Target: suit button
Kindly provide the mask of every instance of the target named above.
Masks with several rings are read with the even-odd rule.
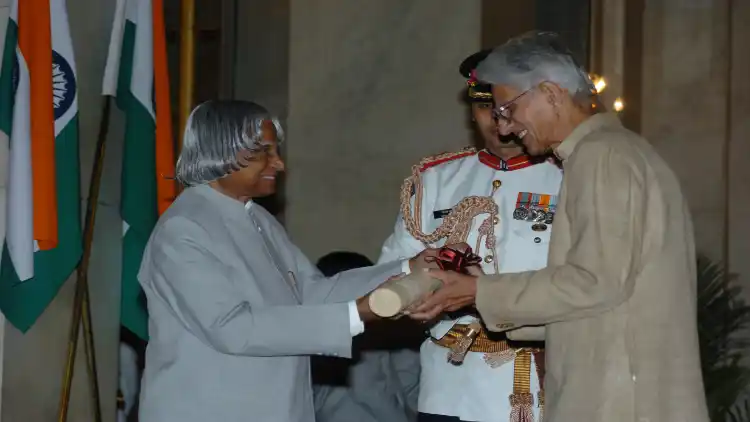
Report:
[[[500,220],[499,217],[494,217],[493,220],[493,224],[496,225],[498,224]]]
[[[491,255],[487,255],[484,259],[485,262],[488,263],[492,263],[494,259],[495,258]]]
[[[541,238],[539,237],[535,237],[534,239],[534,243],[541,243]]]

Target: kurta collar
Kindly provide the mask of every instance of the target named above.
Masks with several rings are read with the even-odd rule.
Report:
[[[621,126],[622,124],[617,115],[613,113],[601,113],[593,115],[580,124],[572,131],[570,135],[563,140],[554,151],[557,157],[564,161],[572,155],[579,141],[589,134],[603,127],[610,126]]]
[[[233,214],[233,213],[240,212],[245,216],[246,210],[250,209],[253,203],[251,200],[245,203],[219,192],[208,185],[206,184],[196,186],[189,188],[216,204],[223,210]]]

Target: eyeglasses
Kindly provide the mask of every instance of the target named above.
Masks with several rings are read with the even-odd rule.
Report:
[[[492,112],[492,117],[497,121],[503,120],[504,122],[509,123],[512,116],[512,112],[509,107],[512,105],[525,95],[533,90],[535,88],[530,88],[509,101],[506,102],[502,105],[493,109]]]

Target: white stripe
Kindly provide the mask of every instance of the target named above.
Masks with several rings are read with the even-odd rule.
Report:
[[[17,23],[18,21],[18,0],[13,0],[11,7],[10,19]]]
[[[136,27],[132,77],[131,82],[131,92],[143,105],[148,111],[153,118],[155,116],[152,103],[153,81],[153,30],[152,7],[150,0],[137,0],[136,17]]]
[[[111,34],[107,60],[105,68],[102,92],[103,95],[116,96],[120,62],[122,50],[123,35],[125,24],[125,14],[126,0],[117,0],[113,22],[113,26]]]
[[[2,256],[4,246],[6,230],[6,193],[8,174],[8,160],[9,136],[3,132],[0,132],[0,256]],[[5,39],[10,13],[10,7],[2,7],[0,10],[0,57],[3,57]],[[0,71],[2,66],[0,62]]]
[[[73,102],[64,114],[55,121],[55,137],[62,131],[72,118],[76,116],[78,112],[77,99],[77,83],[73,86],[72,81],[78,82],[77,75],[74,52],[69,28],[66,4],[66,0],[50,0],[50,7],[52,42],[52,48],[65,59],[73,72],[73,75],[55,75],[53,70],[53,95],[60,95],[73,96]]]
[[[8,156],[9,138],[7,134],[0,132],[0,256],[2,256],[6,230],[6,187],[8,172]],[[3,57],[3,51],[5,42],[5,38],[10,12],[10,8],[4,6],[0,11],[0,51],[0,57]],[[5,331],[4,329],[6,321],[4,316],[0,313],[0,362],[4,362],[4,337]],[[2,391],[3,383],[3,366],[0,364],[0,391]],[[2,397],[0,397],[0,416],[2,413]]]
[[[33,232],[33,219],[32,176],[30,142],[30,115],[29,77],[27,65],[18,47],[16,56],[19,61],[19,83],[15,98],[11,143],[9,154],[9,177],[7,195],[7,235],[8,251],[19,279],[23,281],[33,277],[33,255],[34,251]]]

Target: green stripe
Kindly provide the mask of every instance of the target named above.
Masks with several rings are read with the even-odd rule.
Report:
[[[34,277],[21,283],[10,260],[7,247],[4,248],[0,265],[0,309],[8,320],[21,331],[25,332],[31,327],[57,294],[60,288],[75,269],[81,257],[82,251],[81,234],[79,160],[78,137],[78,116],[76,115],[57,136],[55,145],[56,173],[56,185],[58,209],[58,245],[55,249],[36,252],[34,256]]]
[[[2,70],[0,73],[0,131],[4,132],[10,136],[12,126],[14,97],[15,91],[13,88],[12,73],[14,65],[18,34],[18,28],[15,21],[8,19],[2,61]]]
[[[147,339],[147,313],[137,276],[145,246],[158,219],[156,183],[155,140],[155,123],[150,113],[132,94],[130,90],[134,52],[135,25],[128,20],[125,25],[118,83],[117,104],[126,114],[126,122],[121,181],[121,217],[130,227],[123,240],[121,324],[142,338]]]

